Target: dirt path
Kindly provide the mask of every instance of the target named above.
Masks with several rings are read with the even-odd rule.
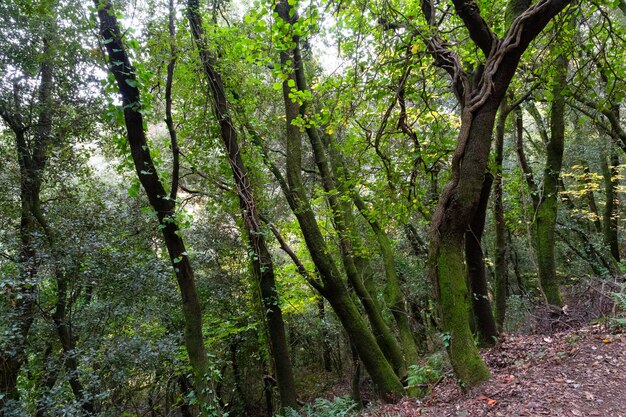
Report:
[[[579,417],[595,416],[608,417],[626,417],[626,334],[609,334],[602,326],[590,326],[576,331],[557,333],[550,336],[508,336],[495,348],[485,351],[483,356],[492,371],[492,380],[463,395],[452,379],[444,381],[427,397],[421,401],[405,400],[397,404],[384,406],[364,414],[364,416],[385,416],[394,417],[423,416],[442,417],[446,416],[463,417],[498,416],[506,417],[527,416]]]

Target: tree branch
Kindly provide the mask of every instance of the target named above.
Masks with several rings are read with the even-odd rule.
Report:
[[[497,37],[482,17],[478,6],[474,0],[464,1],[466,0],[453,0],[457,15],[462,19],[469,32],[471,38],[474,42],[482,51],[487,58],[493,53],[498,41]]]

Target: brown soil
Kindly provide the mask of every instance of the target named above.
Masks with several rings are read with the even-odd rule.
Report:
[[[491,370],[492,380],[463,394],[452,378],[445,379],[425,398],[420,401],[413,399],[404,399],[396,404],[374,407],[362,413],[362,417],[408,417],[412,416],[463,417],[496,416],[509,417],[524,416],[583,417],[591,416],[612,417],[626,417],[626,334],[610,334],[603,326],[595,325],[576,330],[545,335],[505,336],[497,346],[483,352],[483,357]]]

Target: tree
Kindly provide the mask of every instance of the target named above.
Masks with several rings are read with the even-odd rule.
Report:
[[[210,379],[209,364],[202,334],[202,315],[201,306],[197,291],[193,269],[189,259],[176,217],[176,202],[165,190],[151,156],[144,129],[143,115],[141,113],[141,100],[136,76],[124,46],[120,29],[112,4],[106,0],[94,0],[98,13],[100,24],[100,34],[108,54],[108,66],[116,81],[123,103],[124,122],[136,172],[151,205],[156,213],[172,266],[181,292],[185,331],[185,345],[193,372],[195,389],[203,407],[211,406],[209,397],[210,391]]]
[[[252,190],[252,185],[242,158],[242,148],[238,142],[237,133],[231,117],[225,89],[221,75],[216,68],[216,59],[211,52],[205,38],[202,18],[197,0],[188,0],[187,5],[188,17],[195,44],[199,52],[201,63],[211,91],[215,115],[220,127],[220,132],[236,186],[242,215],[252,254],[251,258],[254,274],[258,281],[269,333],[272,357],[275,365],[282,407],[297,408],[295,386],[286,337],[285,328],[276,288],[273,262],[264,237],[264,232],[256,202]]]
[[[435,63],[450,74],[454,91],[462,107],[461,124],[457,146],[452,161],[452,177],[441,194],[431,225],[431,237],[430,260],[432,281],[436,283],[443,329],[450,334],[449,355],[457,377],[467,386],[471,386],[489,378],[489,374],[474,345],[469,328],[469,311],[463,243],[465,232],[477,212],[491,143],[492,133],[497,110],[514,75],[521,56],[531,42],[556,15],[566,7],[569,2],[560,0],[544,0],[528,8],[512,23],[503,39],[498,38],[482,17],[476,4],[463,1],[454,1],[455,9],[468,31],[472,40],[485,56],[484,68],[479,77],[480,81],[471,86],[468,74],[464,71],[459,58],[436,34],[428,40],[427,46],[435,59]],[[435,29],[436,20],[435,11],[430,1],[422,1],[422,11],[429,25]]]

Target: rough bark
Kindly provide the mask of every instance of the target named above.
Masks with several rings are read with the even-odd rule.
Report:
[[[198,49],[202,65],[210,87],[215,115],[220,127],[221,137],[227,153],[238,195],[244,224],[253,255],[251,260],[254,273],[259,285],[270,341],[271,354],[275,367],[282,408],[297,408],[295,385],[283,318],[276,289],[275,277],[272,258],[267,246],[257,206],[250,181],[242,157],[242,151],[232,119],[221,74],[216,67],[216,59],[210,51],[205,38],[198,0],[189,0],[187,4],[188,8],[188,16],[195,44]]]
[[[143,126],[140,95],[134,71],[122,41],[122,37],[115,13],[109,0],[94,0],[100,23],[100,33],[108,54],[109,69],[114,76],[122,98],[124,117],[128,140],[137,175],[157,216],[165,243],[181,294],[184,320],[184,340],[193,373],[193,382],[201,404],[210,404],[209,365],[202,334],[202,310],[196,287],[194,274],[175,215],[175,201],[169,198],[153,162]]]

